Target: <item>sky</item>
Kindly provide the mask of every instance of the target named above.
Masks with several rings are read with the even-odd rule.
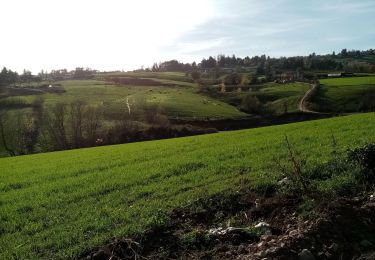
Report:
[[[312,53],[324,54],[343,49],[366,49],[375,48],[375,0],[204,0],[32,0],[0,0],[0,65],[21,72],[24,68],[36,73],[43,70],[82,67],[88,67],[104,71],[137,69],[143,66],[147,67],[156,62],[174,59],[184,62],[200,61],[202,58],[222,54],[244,57],[265,54],[271,57],[305,55]]]

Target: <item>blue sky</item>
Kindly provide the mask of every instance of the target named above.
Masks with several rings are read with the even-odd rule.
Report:
[[[364,49],[375,48],[375,0],[352,1],[346,0],[177,0],[79,0],[2,0],[0,4],[2,31],[0,45],[0,66],[5,66],[20,71],[25,68],[30,69],[35,73],[42,69],[47,70],[62,68],[72,69],[78,66],[90,67],[102,70],[126,70],[138,68],[143,65],[151,66],[153,62],[174,59],[186,62],[198,61],[204,57],[220,54],[243,56],[266,55],[277,56],[305,55],[314,52],[323,54],[344,49]]]
[[[324,1],[294,0],[277,0],[253,1],[249,0],[223,1],[214,1],[217,9],[217,15],[193,30],[186,33],[177,40],[177,45],[171,50],[180,52],[187,55],[200,56],[215,55],[219,53],[228,54],[235,54],[240,56],[266,54],[273,56],[305,55],[313,52],[320,53],[328,53],[346,48],[351,49],[362,49],[375,48],[375,1],[356,1],[328,0]],[[185,45],[193,45],[197,47],[194,51],[184,51],[178,47]]]

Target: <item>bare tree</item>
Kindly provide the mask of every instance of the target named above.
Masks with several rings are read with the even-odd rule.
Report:
[[[82,100],[76,100],[70,104],[70,128],[71,136],[73,147],[78,148],[82,146],[83,142],[83,116],[84,112],[85,104]]]
[[[11,156],[15,156],[16,154],[14,150],[9,147],[8,142],[6,134],[6,127],[7,115],[5,111],[0,111],[0,137],[1,143],[4,148],[5,151]]]
[[[100,129],[102,118],[102,107],[99,107],[87,106],[84,113],[84,120],[83,127],[84,125],[84,130],[87,140],[90,145],[94,145],[96,142],[99,127]]]
[[[68,149],[69,145],[67,140],[66,129],[66,117],[67,109],[66,104],[58,103],[53,106],[49,108],[47,112],[43,116],[43,123],[44,121],[43,127],[44,131],[42,132],[44,140],[43,144],[47,150],[57,150]]]
[[[146,122],[152,125],[167,126],[170,124],[168,117],[164,114],[160,106],[153,104],[154,105],[149,105],[145,111],[145,116]]]
[[[19,155],[27,154],[33,152],[34,144],[34,131],[32,121],[34,120],[31,116],[19,113],[20,112],[12,112],[12,120],[9,119],[9,111],[2,111],[0,118],[0,130],[1,142],[8,154],[12,156]]]

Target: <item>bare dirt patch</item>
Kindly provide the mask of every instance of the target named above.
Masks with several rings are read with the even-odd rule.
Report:
[[[173,211],[170,215],[170,220],[167,225],[154,228],[136,237],[120,241],[116,241],[89,254],[86,259],[373,259],[371,251],[375,249],[375,203],[365,198],[342,198],[329,202],[321,203],[313,213],[307,218],[303,218],[298,214],[300,200],[295,198],[272,195],[260,196],[252,192],[248,192],[227,196],[215,196],[205,201],[198,201],[191,206]]]

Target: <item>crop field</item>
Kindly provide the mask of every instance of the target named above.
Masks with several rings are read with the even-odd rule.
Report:
[[[316,162],[324,162],[331,152],[332,133],[335,137],[340,151],[375,140],[375,113],[364,114],[307,122],[183,138],[57,152],[0,159],[0,259],[50,259],[73,258],[88,252],[94,247],[99,246],[116,238],[124,238],[141,232],[148,228],[166,222],[165,214],[177,207],[186,205],[195,200],[223,191],[235,191],[242,187],[260,187],[268,183],[275,183],[280,177],[273,164],[274,158],[284,158],[287,153],[283,139],[286,133],[295,148],[306,156],[308,166]]]
[[[320,80],[321,87],[313,101],[317,105],[316,110],[324,112],[357,112],[361,102],[367,96],[374,95],[375,91],[375,76],[370,76],[366,77],[338,78]]]

